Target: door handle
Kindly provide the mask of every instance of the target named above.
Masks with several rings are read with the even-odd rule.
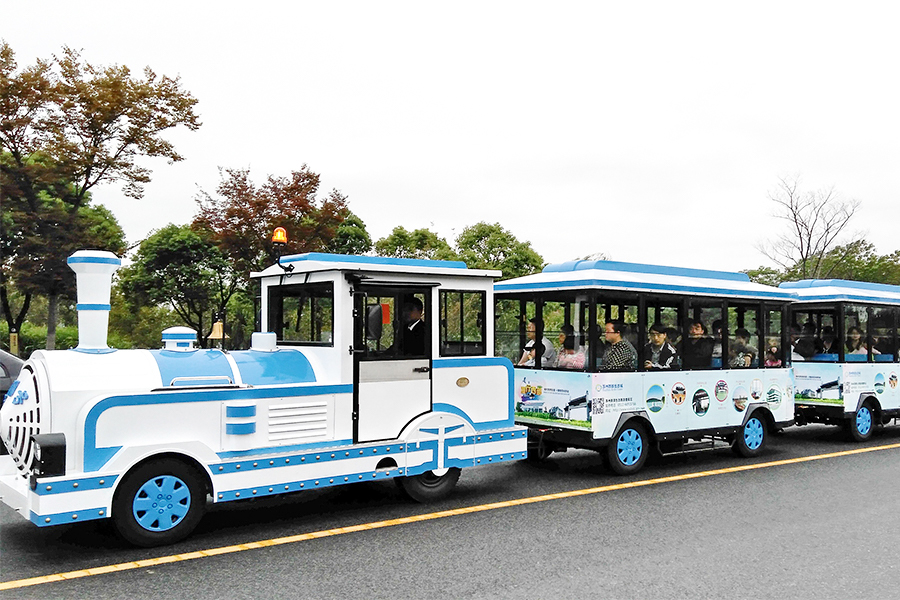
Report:
[[[431,368],[426,366],[424,367],[418,367],[413,369],[414,372],[421,373],[426,373],[430,372]]]

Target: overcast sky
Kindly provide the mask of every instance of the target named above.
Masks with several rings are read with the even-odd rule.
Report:
[[[220,168],[249,168],[256,182],[307,165],[322,176],[322,197],[333,187],[348,196],[350,208],[364,220],[374,241],[396,226],[431,228],[451,240],[464,227],[479,221],[499,222],[552,263],[602,252],[616,260],[729,270],[751,268],[768,262],[755,246],[781,229],[769,197],[780,177],[800,174],[804,189],[833,187],[846,197],[863,201],[853,228],[865,232],[881,254],[899,249],[900,80],[898,76],[900,5],[886,2],[452,2],[167,2],[54,1],[3,3],[0,34],[13,48],[21,67],[70,45],[92,64],[125,64],[137,72],[148,65],[159,74],[177,76],[197,99],[203,127],[167,134],[187,160],[176,164],[148,160],[153,179],[141,201],[126,200],[114,184],[95,189],[94,198],[114,211],[132,243],[168,223],[188,223],[195,213],[197,188],[214,191]]]

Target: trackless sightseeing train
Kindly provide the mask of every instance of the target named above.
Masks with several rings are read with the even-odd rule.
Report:
[[[209,496],[217,503],[393,477],[409,496],[421,502],[442,497],[454,487],[462,468],[525,458],[528,431],[514,423],[512,388],[513,368],[508,359],[493,357],[493,311],[492,282],[499,272],[469,269],[459,262],[309,254],[285,257],[255,277],[260,280],[262,333],[254,333],[250,350],[229,352],[194,348],[195,332],[184,327],[163,331],[164,348],[157,350],[113,350],[106,344],[111,277],[121,261],[109,252],[81,251],[68,258],[78,284],[79,345],[74,350],[33,352],[0,409],[0,435],[10,454],[0,457],[0,498],[39,527],[110,517],[123,537],[134,544],[148,546],[171,543],[188,535],[200,520]]]
[[[0,437],[10,454],[0,457],[0,500],[40,527],[110,517],[125,540],[144,546],[172,543],[189,534],[202,517],[207,501],[224,502],[392,477],[411,498],[425,502],[449,494],[464,468],[548,455],[574,447],[600,451],[617,474],[636,473],[652,451],[680,453],[710,441],[730,444],[739,456],[758,456],[772,431],[812,421],[843,424],[855,439],[866,439],[876,425],[900,414],[897,376],[900,287],[846,282],[801,282],[776,288],[751,283],[745,274],[601,261],[579,261],[548,266],[539,274],[493,284],[500,272],[469,269],[459,262],[317,254],[287,256],[255,277],[260,283],[260,327],[246,352],[195,349],[196,333],[184,327],[164,330],[162,350],[113,350],[106,343],[111,277],[121,261],[110,253],[82,250],[68,259],[78,279],[79,346],[71,351],[34,351],[0,407]]]

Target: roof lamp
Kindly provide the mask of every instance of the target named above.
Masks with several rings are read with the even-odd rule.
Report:
[[[288,242],[288,238],[286,230],[282,227],[278,227],[274,229],[271,241],[274,244],[285,244]]]

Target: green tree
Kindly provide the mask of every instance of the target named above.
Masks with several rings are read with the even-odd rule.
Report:
[[[364,254],[368,252],[372,249],[372,241],[363,221],[348,209],[344,209],[343,214],[343,221],[337,226],[334,237],[326,249],[330,252],[340,254]]]
[[[121,270],[119,279],[122,292],[136,306],[151,306],[169,303],[182,322],[197,332],[199,346],[206,348],[216,316],[223,314],[230,299],[238,287],[239,279],[231,264],[210,238],[188,226],[168,225],[150,236],[142,242],[131,265]]]
[[[279,226],[286,228],[289,240],[284,252],[295,253],[331,250],[336,243],[355,250],[365,229],[361,221],[347,209],[345,196],[334,190],[321,200],[317,195],[321,177],[304,165],[297,171],[293,171],[289,177],[269,176],[264,185],[258,186],[250,179],[249,170],[232,169],[223,171],[215,196],[202,191],[197,200],[200,211],[193,224],[196,229],[209,231],[216,244],[229,259],[242,277],[248,278],[251,271],[259,271],[276,262],[278,251],[271,241],[272,230]],[[338,236],[339,227],[351,218],[342,238]]]
[[[456,240],[456,253],[470,268],[499,269],[503,274],[502,279],[508,279],[538,272],[544,265],[543,259],[531,246],[530,242],[519,241],[512,233],[506,230],[498,223],[491,224],[481,222],[463,229]]]
[[[102,210],[89,217],[81,211],[89,206],[91,188],[102,183],[120,182],[126,195],[139,198],[151,172],[136,162],[139,157],[164,157],[174,162],[183,159],[160,134],[181,124],[194,131],[200,124],[193,110],[197,100],[181,88],[179,78],[160,77],[148,68],[136,78],[126,66],[97,67],[84,62],[78,52],[64,47],[62,55],[19,70],[11,47],[0,40],[0,186],[3,199],[3,259],[0,267],[0,300],[10,331],[18,330],[27,315],[32,295],[43,288],[28,285],[16,314],[9,304],[8,285],[24,282],[39,262],[42,279],[57,282],[66,280],[68,269],[63,262],[72,247],[103,247],[88,236],[117,228],[113,221],[101,224]],[[56,329],[52,303],[48,322],[48,337]],[[57,243],[62,235],[73,245]],[[50,287],[51,297],[61,292]],[[49,269],[63,270],[50,275]]]
[[[402,226],[398,226],[393,229],[391,234],[384,238],[378,240],[375,244],[376,253],[380,256],[400,258],[432,259],[441,260],[458,260],[456,254],[445,239],[430,230],[423,228],[408,231]]]

